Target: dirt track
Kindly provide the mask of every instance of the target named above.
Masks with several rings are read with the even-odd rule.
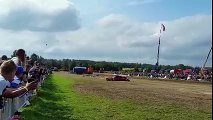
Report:
[[[212,85],[210,84],[192,83],[188,82],[166,81],[155,80],[141,79],[133,79],[132,78],[130,82],[120,82],[106,81],[104,77],[87,77],[89,76],[84,77],[77,75],[70,75],[76,82],[75,89],[80,92],[84,94],[89,94],[106,97],[110,98],[114,100],[128,100],[133,102],[137,104],[154,104],[159,105],[163,104],[174,105],[180,105],[186,107],[190,109],[195,109],[201,111],[211,111],[212,109]]]

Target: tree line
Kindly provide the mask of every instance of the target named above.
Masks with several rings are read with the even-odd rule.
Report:
[[[111,71],[120,71],[124,68],[134,68],[135,73],[136,72],[140,72],[144,69],[146,69],[148,73],[149,72],[154,69],[154,65],[150,64],[132,63],[111,62],[101,61],[82,60],[66,59],[56,60],[58,59],[45,59],[42,57],[34,53],[35,54],[32,54],[30,58],[34,61],[38,61],[39,62],[46,67],[49,68],[57,67],[59,69],[67,71],[72,69],[77,66],[80,67],[91,67],[96,71],[100,70]],[[184,69],[182,70],[189,69],[193,69],[193,67],[182,64],[178,64],[180,65],[171,66],[173,65],[160,65],[158,68],[158,70],[165,70],[180,69]]]

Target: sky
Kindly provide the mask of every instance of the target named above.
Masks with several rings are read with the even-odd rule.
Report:
[[[10,56],[14,50],[21,48],[25,49],[28,55],[35,53],[45,58],[62,59],[76,59],[102,61],[125,62],[156,64],[159,33],[162,23],[166,26],[166,31],[161,34],[160,60],[159,63],[165,65],[173,65],[184,64],[194,66],[202,66],[212,45],[212,0],[87,0],[14,0],[0,0],[0,56],[4,54]],[[212,54],[211,54],[206,66],[212,66]]]

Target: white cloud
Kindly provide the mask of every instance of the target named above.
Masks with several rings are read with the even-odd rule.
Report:
[[[20,30],[41,31],[46,31],[50,32],[59,31],[64,31],[75,30],[79,28],[80,26],[79,14],[77,10],[76,10],[71,2],[67,0],[44,0],[46,1],[40,0],[0,0],[0,28],[8,29],[12,30],[16,30],[20,31]]]
[[[73,3],[69,2],[71,1],[65,0],[44,0],[46,1],[42,0],[14,0],[16,1],[12,0],[0,0],[0,8],[1,14],[10,14],[8,13],[12,10],[16,10],[22,8],[24,8],[33,9],[42,13],[43,12],[51,14],[68,8],[71,6],[73,7]]]
[[[53,32],[37,32],[28,30],[16,31],[4,29],[0,29],[1,44],[0,45],[0,54],[11,54],[14,49],[23,48],[27,50],[29,54],[35,52],[47,58],[63,58],[80,59],[103,60],[111,61],[132,62],[148,63],[155,64],[157,51],[158,39],[160,24],[164,23],[166,27],[166,32],[162,34],[160,58],[160,64],[179,64],[181,63],[196,66],[200,66],[202,65],[211,45],[212,33],[212,15],[198,15],[185,17],[170,21],[144,23],[144,22],[135,21],[123,15],[111,14],[100,19],[91,27],[79,29],[75,31]],[[209,61],[207,65],[212,65]],[[47,42],[48,46],[45,46]]]

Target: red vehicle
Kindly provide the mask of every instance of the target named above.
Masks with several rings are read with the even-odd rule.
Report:
[[[118,76],[108,77],[105,79],[108,81],[130,81],[127,77],[121,76],[120,76],[116,75]]]

